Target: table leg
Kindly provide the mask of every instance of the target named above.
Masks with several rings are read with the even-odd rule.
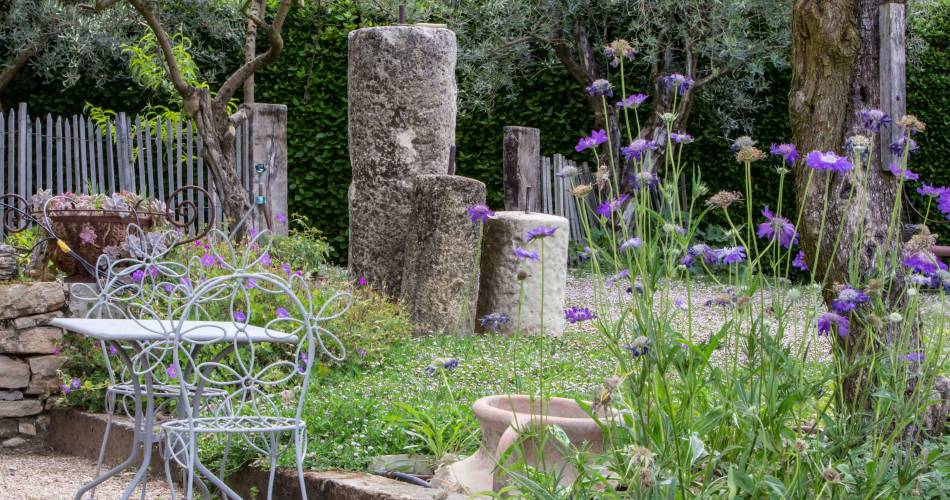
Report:
[[[153,378],[150,370],[144,370],[143,378],[145,382],[145,389],[146,399],[144,416],[142,410],[142,396],[141,387],[134,371],[132,379],[136,403],[135,434],[135,440],[142,443],[143,449],[143,460],[132,481],[122,494],[122,500],[127,500],[138,486],[144,480],[147,481],[147,475],[152,455],[154,416]],[[133,342],[132,345],[138,354],[144,351],[138,342]]]

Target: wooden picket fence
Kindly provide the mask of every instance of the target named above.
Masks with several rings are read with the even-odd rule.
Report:
[[[579,173],[573,180],[574,185],[592,183],[592,176],[586,163],[578,164],[565,158],[561,154],[556,154],[552,157],[541,157],[541,209],[543,213],[561,216],[568,219],[570,227],[570,240],[582,243],[586,242],[580,219],[581,212],[577,203],[587,203],[586,199],[579,200],[570,192],[571,186],[570,180],[554,175],[568,165],[578,169]],[[590,210],[588,210],[588,217],[590,217]]]
[[[0,193],[15,193],[27,199],[39,190],[51,190],[53,194],[72,192],[85,194],[110,193],[126,190],[170,203],[168,197],[182,186],[195,185],[207,190],[212,196],[217,222],[222,219],[210,172],[203,167],[203,142],[190,121],[151,119],[119,113],[114,121],[99,125],[86,115],[30,117],[26,103],[20,103],[17,110],[11,109],[5,118],[0,114]],[[239,176],[252,199],[255,177],[251,156],[249,128],[245,120],[236,123],[236,157]],[[206,200],[191,190],[178,194],[176,202],[191,201],[198,207],[199,227],[203,227],[211,213]]]

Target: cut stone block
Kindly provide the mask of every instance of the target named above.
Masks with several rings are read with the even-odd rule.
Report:
[[[42,314],[15,318],[12,323],[14,329],[20,330],[38,326],[45,326],[53,319],[62,317],[63,315],[61,311],[53,311],[53,312]]]
[[[33,357],[28,360],[32,377],[28,386],[25,392],[31,395],[42,394],[49,392],[57,392],[60,381],[57,375],[57,371],[62,367],[66,360],[66,356],[49,355],[51,356],[43,356]]]
[[[14,401],[23,399],[23,391],[0,391],[0,401]]]
[[[30,369],[27,363],[11,357],[0,355],[0,388],[11,389],[17,389],[27,387],[30,380]]]
[[[544,334],[551,336],[561,335],[564,328],[564,297],[567,272],[569,225],[567,218],[546,214],[506,211],[500,212],[486,224],[481,257],[481,274],[477,314],[479,318],[494,313],[506,314],[511,321],[499,329],[499,333],[512,334],[519,325],[519,294],[522,298],[520,322],[520,333],[533,335],[542,333],[542,315]],[[543,244],[544,268],[543,309],[541,279],[542,261],[517,258],[514,253],[516,247],[542,255]],[[526,241],[526,232],[539,227],[552,227],[557,228],[553,236]],[[518,279],[521,272],[526,276],[523,282]]]
[[[486,190],[484,183],[464,177],[446,175],[416,176],[412,200],[411,222],[405,248],[405,260],[402,282],[401,298],[417,328],[416,333],[446,333],[460,335],[474,332],[474,319],[478,285],[478,267],[476,263],[480,223],[473,223],[466,212],[469,207],[485,202]]]
[[[62,308],[65,304],[66,297],[62,285],[56,282],[37,282],[35,283],[20,283],[4,285],[0,285],[0,319],[10,319],[19,317],[46,313]]]
[[[17,331],[11,330],[6,330],[0,331],[0,352],[15,354],[49,354],[55,352],[62,338],[62,330],[56,327],[42,326],[35,327]]]
[[[41,401],[36,399],[27,399],[18,401],[0,401],[0,417],[22,417],[36,415],[43,411],[43,406]]]

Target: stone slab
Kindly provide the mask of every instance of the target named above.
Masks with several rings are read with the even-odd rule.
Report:
[[[55,352],[62,339],[62,330],[56,327],[44,326],[38,326],[22,330],[0,330],[0,353],[19,354],[50,354]]]
[[[23,417],[40,414],[43,410],[43,406],[41,401],[36,399],[25,399],[18,401],[0,401],[0,417]]]
[[[38,326],[42,326],[47,325],[50,320],[61,317],[64,315],[60,310],[47,313],[28,316],[24,316],[13,319],[12,323],[13,329],[20,330]]]
[[[26,362],[8,356],[0,355],[0,388],[7,389],[17,389],[27,387],[30,379],[30,371],[29,366]]]
[[[0,285],[0,319],[11,319],[19,317],[47,313],[62,308],[65,304],[66,298],[62,284],[55,282],[37,282],[33,283],[20,283]]]
[[[65,356],[48,355],[44,356],[30,357],[28,361],[32,375],[30,383],[25,392],[31,395],[41,394],[58,391],[60,380],[57,372],[67,360]]]

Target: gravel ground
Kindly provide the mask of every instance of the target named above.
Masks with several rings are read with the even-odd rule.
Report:
[[[0,453],[0,498],[14,500],[48,500],[71,499],[81,486],[94,476],[95,468],[95,461],[45,450],[24,451],[16,450],[5,450]],[[135,472],[129,471],[120,474],[96,488],[97,497],[101,499],[118,499],[127,484],[132,478]],[[155,500],[172,498],[164,480],[153,478],[148,483],[145,498]],[[140,493],[136,493],[133,498],[140,499]]]

